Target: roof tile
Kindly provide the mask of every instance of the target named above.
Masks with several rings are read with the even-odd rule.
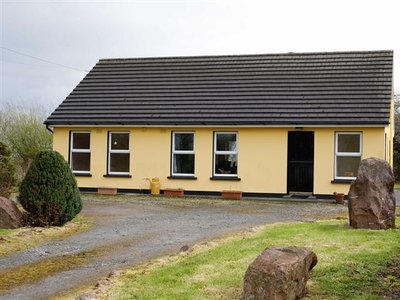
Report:
[[[249,55],[178,57],[101,59],[71,93],[48,118],[44,123],[51,126],[64,125],[131,125],[135,126],[152,125],[255,125],[326,125],[330,124],[355,125],[375,124],[384,125],[389,123],[392,92],[393,60],[393,51],[355,51],[351,52],[298,53]]]

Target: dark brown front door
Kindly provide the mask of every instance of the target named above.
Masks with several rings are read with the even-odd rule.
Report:
[[[288,193],[295,192],[313,192],[313,179],[314,147],[314,132],[304,131],[290,131],[288,134],[288,168],[287,183]]]

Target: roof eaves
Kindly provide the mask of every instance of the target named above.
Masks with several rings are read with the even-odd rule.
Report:
[[[213,122],[195,122],[183,121],[179,122],[175,121],[155,122],[148,122],[144,121],[138,122],[101,122],[79,121],[66,122],[58,121],[53,122],[49,121],[44,122],[44,125],[49,126],[172,126],[193,126],[200,127],[205,126],[209,127],[214,126],[260,126],[264,127],[273,126],[347,126],[379,126],[386,126],[391,123],[388,121],[347,121],[339,120],[335,121],[331,120],[329,121],[313,121],[281,122],[277,122],[271,121],[267,122],[263,121],[239,121],[233,122],[229,121]]]

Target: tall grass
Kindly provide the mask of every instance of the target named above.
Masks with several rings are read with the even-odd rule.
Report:
[[[348,221],[336,220],[310,223],[280,224],[268,225],[250,236],[241,234],[232,239],[221,241],[216,245],[212,243],[196,249],[190,254],[170,257],[167,261],[158,261],[143,267],[127,271],[118,279],[118,283],[111,293],[111,299],[240,299],[243,279],[248,266],[266,247],[295,245],[309,247],[317,254],[318,263],[311,273],[311,277],[308,283],[308,299],[382,299],[384,295],[391,295],[391,292],[399,292],[398,278],[388,273],[389,264],[400,261],[399,229],[379,231],[352,229],[347,225]]]
[[[31,106],[27,105],[23,106],[14,104],[10,102],[6,102],[0,111],[0,139],[8,145],[12,152],[12,157],[17,167],[18,179],[22,180],[31,162],[39,151],[44,150],[52,150],[52,141],[53,137],[43,124],[48,115],[48,109],[39,105]]]

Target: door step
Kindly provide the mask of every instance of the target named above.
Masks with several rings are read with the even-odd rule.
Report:
[[[312,200],[317,198],[311,193],[299,192],[292,192],[294,193],[290,193],[282,197],[285,199],[308,199]]]

